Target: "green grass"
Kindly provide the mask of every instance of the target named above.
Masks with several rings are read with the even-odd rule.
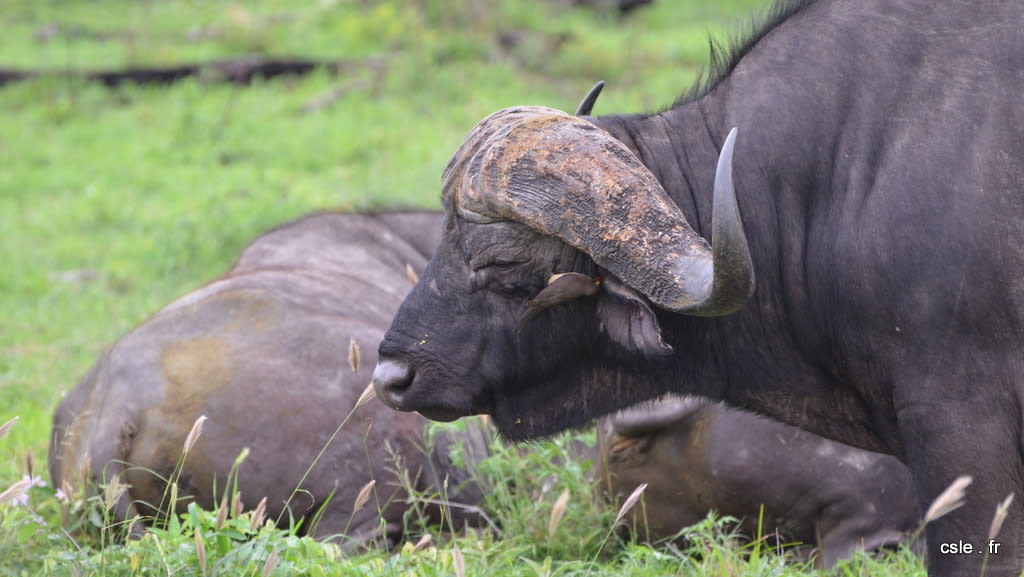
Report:
[[[0,89],[0,422],[16,415],[21,419],[0,442],[0,491],[22,477],[29,454],[42,475],[52,408],[108,345],[164,304],[224,271],[247,241],[267,228],[313,210],[438,205],[440,171],[467,131],[484,115],[512,104],[541,104],[571,110],[597,78],[609,81],[596,113],[650,110],[666,106],[688,87],[707,60],[707,35],[723,38],[764,0],[659,1],[626,20],[588,9],[567,9],[558,1],[407,0],[402,2],[341,0],[290,1],[94,0],[87,2],[11,0],[0,5],[0,66],[45,69],[52,75]],[[0,575],[73,575],[198,574],[194,531],[209,542],[208,574],[260,575],[271,550],[279,552],[278,574],[451,575],[454,571],[454,548],[459,548],[467,575],[700,575],[796,575],[771,555],[748,555],[714,522],[702,530],[703,556],[637,546],[612,534],[607,510],[593,506],[582,471],[561,470],[557,486],[538,496],[525,487],[538,479],[518,478],[517,490],[496,491],[491,505],[509,529],[503,535],[462,538],[425,552],[378,553],[348,561],[336,550],[279,530],[227,536],[213,526],[214,514],[196,511],[177,528],[137,542],[120,542],[107,526],[97,502],[81,501],[75,511],[55,499],[52,488],[32,489],[31,502],[46,524],[37,526],[26,509],[0,507]],[[182,63],[251,53],[348,61],[343,72],[263,81],[244,87],[190,80],[168,87],[104,88],[61,76],[60,70]],[[115,545],[97,550],[95,537],[74,542],[56,529],[61,512],[101,533]],[[922,570],[907,554],[881,568],[866,559],[845,574],[903,575]],[[548,512],[566,487],[573,497],[556,539],[547,536]],[[500,480],[523,474],[517,458],[495,459],[488,474]],[[544,472],[543,457],[559,445],[539,445],[534,469]]]

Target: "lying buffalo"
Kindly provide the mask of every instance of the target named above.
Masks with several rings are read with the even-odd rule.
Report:
[[[435,213],[388,213],[375,215],[319,214],[276,228],[253,241],[225,276],[175,301],[114,344],[56,408],[49,465],[54,487],[66,480],[78,488],[83,467],[90,483],[103,483],[117,476],[131,487],[114,508],[119,519],[154,514],[151,506],[165,500],[166,482],[181,457],[183,444],[197,416],[206,415],[201,437],[188,454],[179,481],[181,492],[205,507],[216,506],[234,460],[246,446],[252,451],[239,469],[239,488],[249,506],[266,496],[268,517],[304,520],[307,530],[322,503],[334,495],[312,533],[321,538],[342,533],[355,545],[378,539],[382,516],[388,538],[397,539],[411,510],[396,473],[404,467],[418,491],[437,493],[438,481],[449,475],[450,499],[472,503],[481,499],[477,487],[455,492],[465,475],[451,466],[447,450],[454,438],[442,438],[429,458],[424,456],[421,434],[426,420],[418,415],[396,413],[375,402],[359,407],[303,481],[304,474],[369,383],[374,347],[411,284],[406,267],[420,272],[438,239],[442,216]],[[353,513],[358,492],[372,480],[376,481],[369,503]],[[431,521],[437,521],[439,507],[430,505],[421,512]],[[360,363],[348,348],[354,341],[364,357]],[[474,519],[454,507],[457,522]],[[478,437],[471,447],[486,448],[486,439]]]
[[[491,115],[472,130],[443,173],[442,195],[447,211],[443,240],[382,341],[373,383],[386,404],[441,420],[489,412],[503,435],[514,440],[543,436],[670,391],[716,398],[860,448],[894,454],[909,466],[921,503],[929,503],[960,474],[974,477],[965,506],[927,525],[929,571],[936,576],[977,575],[984,561],[989,576],[1017,575],[1024,566],[1024,446],[1024,196],[1023,34],[1024,4],[1015,0],[936,2],[929,0],[796,0],[779,3],[770,18],[690,93],[662,113],[583,118],[540,107],[510,108]],[[987,534],[997,504],[1016,493],[997,542]]]
[[[782,543],[816,544],[821,564],[829,568],[858,549],[869,550],[902,544],[921,518],[909,471],[896,457],[865,451],[829,440],[776,421],[694,397],[666,399],[655,405],[635,407],[601,420],[597,428],[600,451],[598,478],[609,495],[623,498],[645,482],[644,506],[630,509],[631,524],[642,538],[653,541],[673,538],[684,528],[702,521],[711,510],[739,519],[742,532],[750,536],[778,534]]]

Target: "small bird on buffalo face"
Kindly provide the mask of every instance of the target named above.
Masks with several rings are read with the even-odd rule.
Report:
[[[542,311],[553,306],[579,298],[597,294],[602,282],[601,277],[593,278],[581,273],[570,272],[552,275],[548,280],[548,285],[531,300],[527,302],[527,309],[518,322],[516,330],[518,334],[529,321]]]

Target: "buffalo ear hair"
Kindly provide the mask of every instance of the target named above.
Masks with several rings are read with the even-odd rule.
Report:
[[[527,304],[527,308],[523,313],[517,325],[516,332],[521,332],[528,322],[542,311],[554,306],[580,298],[596,294],[599,289],[600,281],[581,273],[569,272],[552,275],[548,280],[547,286],[543,289],[531,300]]]
[[[598,302],[597,313],[601,329],[611,340],[631,353],[638,353],[648,358],[666,356],[673,352],[673,348],[662,340],[660,325],[654,312],[644,297],[638,292],[624,284],[613,276],[608,275],[603,278],[603,290]]]

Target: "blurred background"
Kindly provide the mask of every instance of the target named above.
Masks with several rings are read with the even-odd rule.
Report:
[[[668,106],[689,87],[708,60],[709,37],[728,43],[767,2],[763,0],[654,0],[648,3],[624,0],[258,0],[243,2],[184,0],[5,0],[0,6],[0,302],[0,422],[19,415],[21,420],[0,443],[0,487],[22,476],[28,456],[42,473],[52,411],[61,393],[71,387],[111,342],[170,300],[224,272],[247,241],[267,228],[312,211],[412,207],[439,208],[439,177],[448,158],[477,120],[498,109],[516,104],[540,104],[571,111],[597,79],[609,82],[594,114],[654,111]],[[175,69],[184,77],[174,82],[137,83],[130,79]],[[292,74],[266,76],[274,63]]]

